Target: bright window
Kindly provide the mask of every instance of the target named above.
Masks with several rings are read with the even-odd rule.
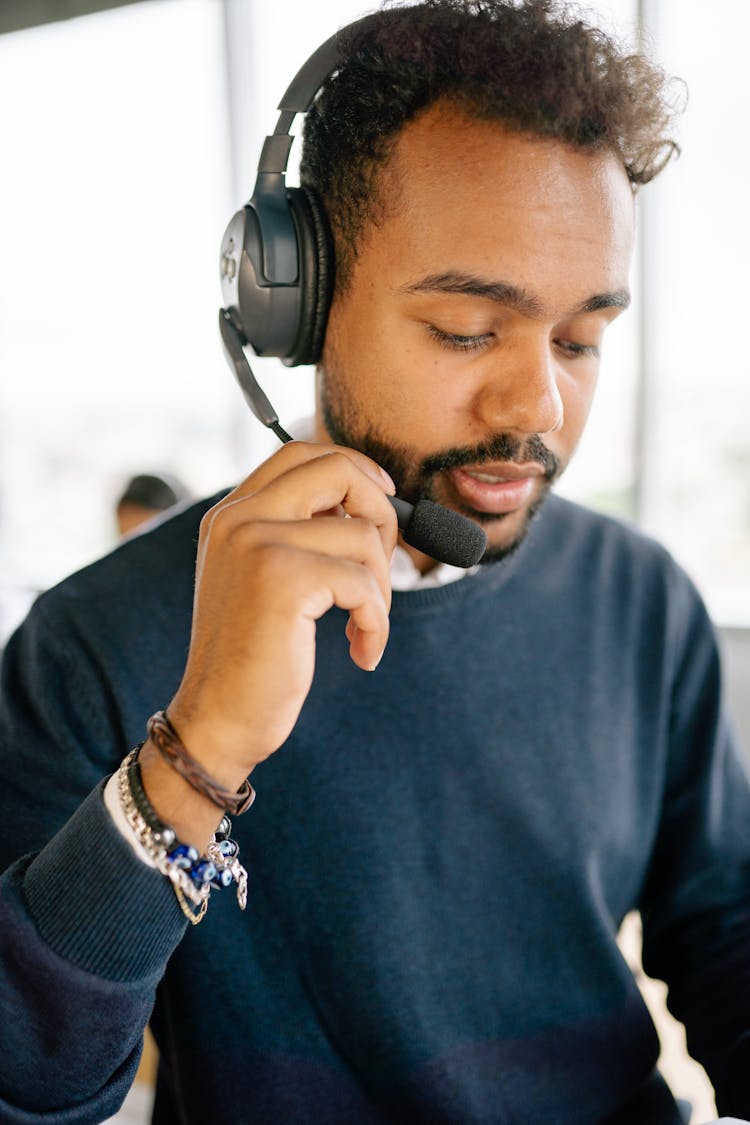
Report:
[[[743,337],[750,240],[747,200],[750,177],[750,153],[746,141],[748,108],[746,46],[750,32],[750,5],[733,0],[716,0],[708,7],[667,0],[646,3],[646,17],[657,55],[669,71],[684,76],[690,92],[681,134],[683,156],[645,196],[645,274],[647,410],[643,472],[643,523],[672,549],[703,591],[716,618],[723,623],[750,626],[750,367]]]
[[[0,371],[0,573],[6,629],[30,587],[44,587],[109,547],[115,541],[113,502],[125,477],[134,472],[170,470],[199,494],[233,480],[240,457],[232,442],[236,401],[217,342],[218,242],[231,205],[222,6],[210,0],[152,1],[0,37],[0,149],[3,155],[3,205],[0,209]]]

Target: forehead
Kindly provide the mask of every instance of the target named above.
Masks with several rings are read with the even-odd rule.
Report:
[[[556,140],[511,132],[499,123],[468,118],[450,106],[435,106],[410,123],[398,138],[381,180],[387,217],[365,238],[366,254],[389,259],[392,268],[406,273],[448,268],[502,276],[536,290],[560,282],[560,270],[567,273],[569,282],[599,293],[626,283],[633,239],[634,201],[624,168],[612,152],[578,150]]]

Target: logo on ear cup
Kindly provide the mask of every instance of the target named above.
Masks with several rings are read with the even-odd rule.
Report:
[[[221,277],[222,281],[232,282],[236,275],[238,267],[234,239],[230,236],[225,250],[223,250],[221,262]]]

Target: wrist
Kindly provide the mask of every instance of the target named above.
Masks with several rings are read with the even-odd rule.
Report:
[[[251,729],[246,724],[229,721],[212,710],[206,718],[203,711],[186,705],[178,694],[167,706],[169,721],[191,756],[218,782],[231,791],[236,791],[257,765],[268,757],[278,748],[279,742],[275,742],[262,731]]]
[[[240,815],[249,809],[255,798],[255,791],[245,776],[239,788],[227,789],[214,775],[207,772],[200,762],[188,750],[165,710],[160,710],[148,719],[147,728],[149,738],[164,760],[199,793],[206,797],[223,812],[229,812],[233,815]]]
[[[143,787],[152,806],[161,819],[173,826],[179,838],[203,851],[210,840],[222,818],[222,812],[206,797],[195,789],[163,759],[151,740],[147,739],[139,754]]]
[[[174,827],[161,818],[149,799],[143,784],[139,755],[142,743],[126,756],[115,776],[120,808],[132,836],[156,869],[170,881],[180,909],[191,924],[197,925],[205,915],[212,888],[225,888],[235,882],[238,905],[244,911],[247,899],[247,872],[239,861],[239,845],[230,838],[231,820],[224,815],[206,848],[200,850],[194,845],[180,839]]]

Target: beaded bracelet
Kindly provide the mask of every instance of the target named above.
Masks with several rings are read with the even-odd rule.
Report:
[[[225,813],[203,857],[193,846],[179,842],[173,828],[161,821],[149,801],[142,784],[138,756],[142,743],[123,760],[118,772],[118,793],[124,814],[138,841],[160,872],[170,880],[181,910],[187,919],[195,926],[205,916],[212,887],[221,888],[235,882],[237,899],[240,909],[245,910],[247,899],[247,872],[239,861],[239,845],[230,838],[231,822]]]

